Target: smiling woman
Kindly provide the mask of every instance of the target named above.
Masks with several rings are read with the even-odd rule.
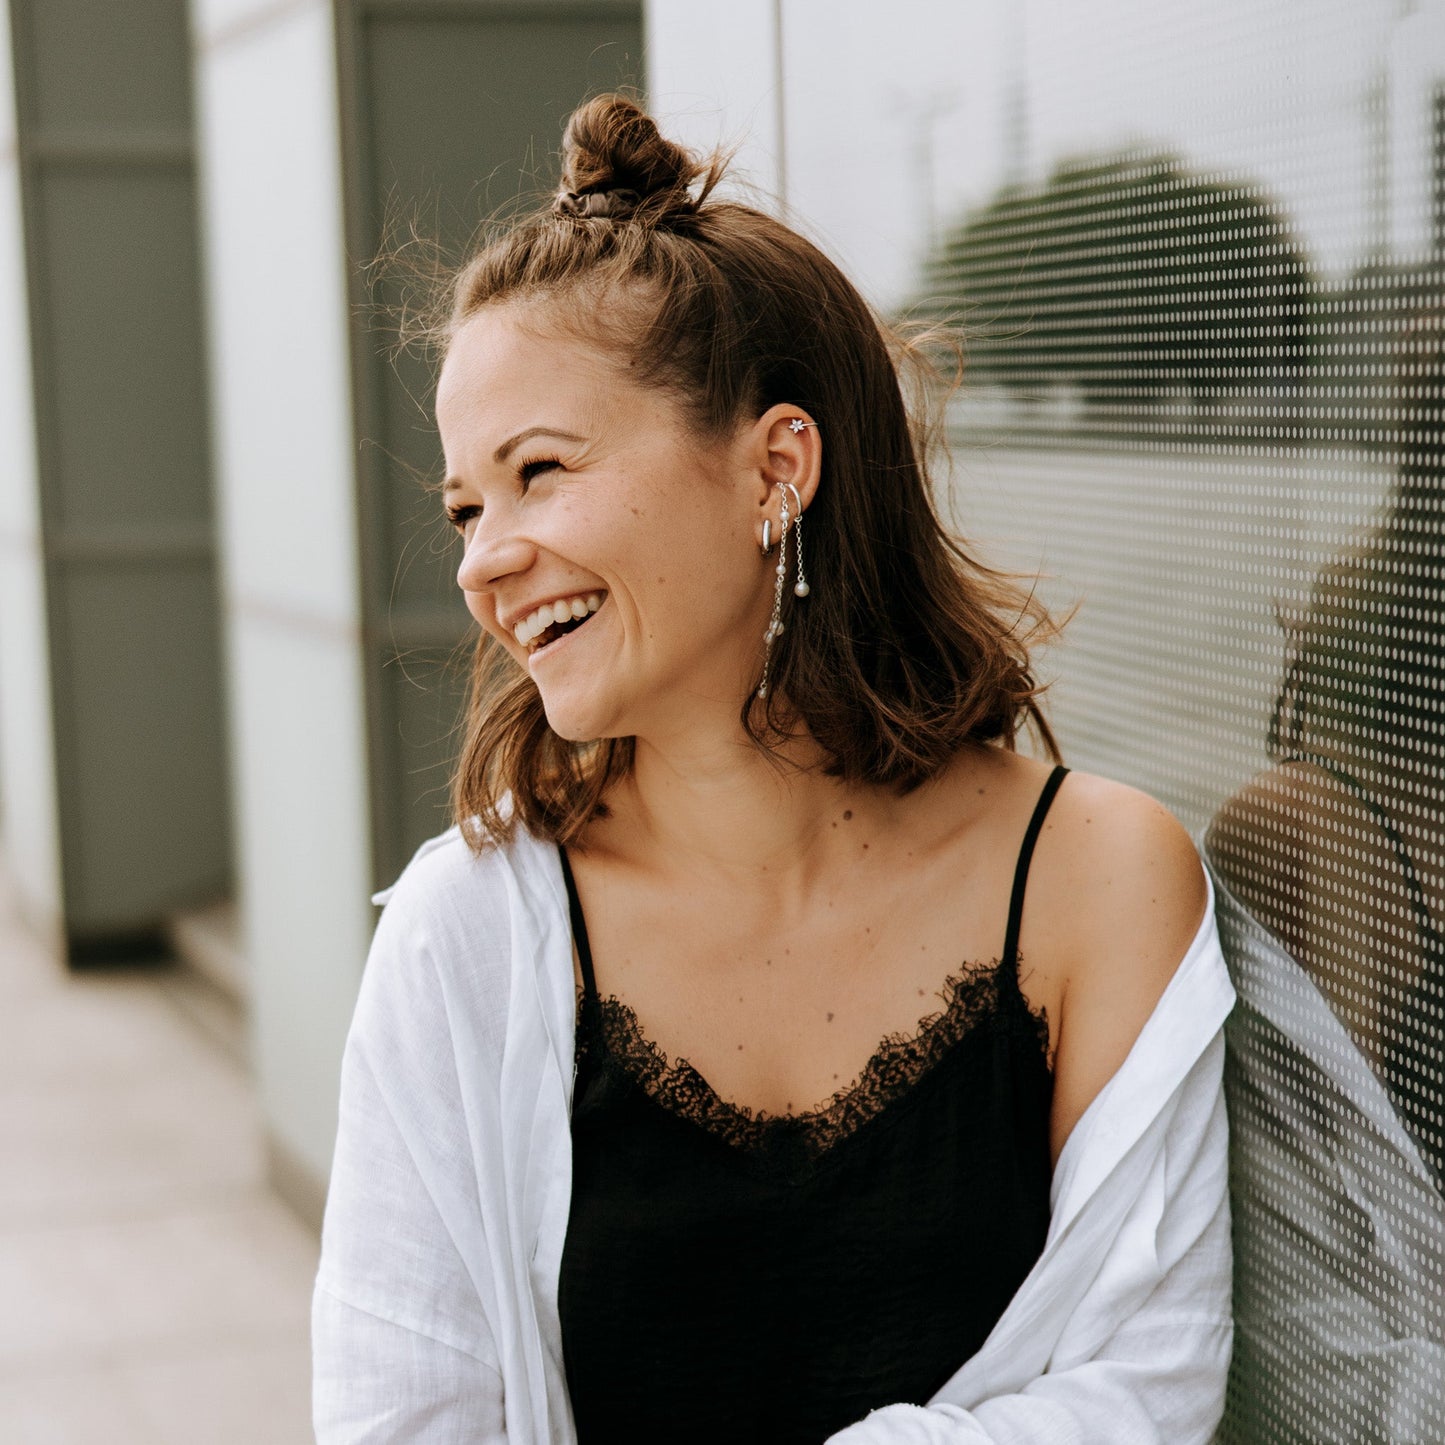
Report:
[[[548,565],[486,586],[499,547],[518,545],[506,521],[524,515],[586,533],[597,564],[627,562],[616,598],[619,660],[657,666],[675,634],[712,676],[691,681],[728,705],[753,743],[781,757],[783,739],[807,735],[842,778],[914,787],[967,745],[1002,741],[1027,719],[1058,758],[1029,668],[1029,650],[1054,632],[1034,593],[981,563],[939,525],[925,480],[923,430],[905,410],[894,354],[922,365],[922,351],[889,334],[834,264],[796,232],[750,207],[710,198],[725,169],[721,156],[700,160],[660,137],[648,117],[618,97],[584,106],[569,125],[559,200],[476,256],[454,281],[437,409],[448,461],[448,513],[470,539],[459,579],[474,615],[505,647],[514,613],[604,579],[563,547],[540,546]],[[508,834],[497,801],[508,796],[514,818],[571,842],[594,814],[610,782],[628,770],[635,727],[575,727],[562,718],[556,684],[535,673],[499,684],[484,642],[479,653],[462,764],[457,773],[456,817],[472,843]],[[764,663],[774,562],[760,553],[763,521],[778,535],[784,483],[796,489],[810,559],[834,584],[802,603],[785,592],[771,652],[772,697],[755,701]],[[759,544],[749,567],[720,542]],[[567,197],[609,197],[605,215]],[[480,505],[509,509],[480,523]],[[752,487],[737,486],[738,469],[751,469]]]
[[[1137,789],[1065,768],[1040,706],[1030,653],[1057,631],[1030,589],[979,562],[938,520],[927,483],[927,432],[905,405],[898,365],[909,357],[827,256],[773,217],[712,195],[725,166],[670,144],[630,99],[593,99],[567,125],[558,198],[473,257],[454,280],[437,396],[447,514],[461,537],[457,582],[480,633],[451,831],[429,842],[387,894],[349,1040],[315,1308],[317,1435],[330,1441],[847,1441],[1206,1441],[1218,1419],[1229,1350],[1229,1245],[1221,1025],[1232,1000],[1200,859],[1177,819]],[[1048,760],[1016,751],[1027,723]]]

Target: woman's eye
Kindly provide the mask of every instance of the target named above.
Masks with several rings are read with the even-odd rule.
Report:
[[[560,465],[556,458],[537,458],[524,463],[519,469],[519,475],[524,482],[530,482],[537,473],[551,467],[556,467]]]
[[[539,457],[522,464],[517,470],[524,490],[537,474],[550,468],[558,468],[561,464],[556,458]],[[448,523],[459,530],[464,529],[467,522],[481,515],[482,509],[480,505],[463,505],[445,509],[445,515]]]

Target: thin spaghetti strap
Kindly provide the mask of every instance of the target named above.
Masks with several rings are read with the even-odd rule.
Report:
[[[583,912],[565,847],[560,842],[557,846],[567,893],[572,930],[583,977],[585,995],[596,999],[597,992],[590,949]]]
[[[1017,949],[1027,878],[1034,846],[1053,798],[1069,769],[1059,763],[1054,768],[1046,781],[1023,839],[1016,867],[1011,897],[1002,964],[1006,977],[1017,978]]]

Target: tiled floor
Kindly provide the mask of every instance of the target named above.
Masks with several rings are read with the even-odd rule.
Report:
[[[308,1313],[318,1242],[264,1185],[258,1116],[245,1071],[185,1015],[163,975],[128,972],[65,975],[19,927],[0,875],[0,1441],[5,1445],[297,1445],[310,1440]]]

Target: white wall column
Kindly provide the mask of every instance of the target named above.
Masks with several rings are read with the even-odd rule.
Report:
[[[19,893],[19,903],[29,925],[41,935],[59,963],[64,952],[45,578],[34,426],[35,411],[23,239],[18,145],[9,8],[0,19],[0,436],[6,440],[0,458],[0,853]]]
[[[729,178],[758,187],[764,193],[754,201],[771,210],[774,198],[788,199],[784,164],[786,142],[780,52],[781,0],[738,0],[730,6],[683,5],[676,0],[646,0],[644,7],[647,67],[646,84],[648,109],[668,137],[706,152],[719,143],[740,145]]]
[[[192,0],[202,212],[229,693],[242,934],[250,972],[254,1067],[273,1150],[273,1181],[303,1212],[316,1216],[333,1146],[340,1055],[372,926],[354,478],[333,15],[327,0]]]

